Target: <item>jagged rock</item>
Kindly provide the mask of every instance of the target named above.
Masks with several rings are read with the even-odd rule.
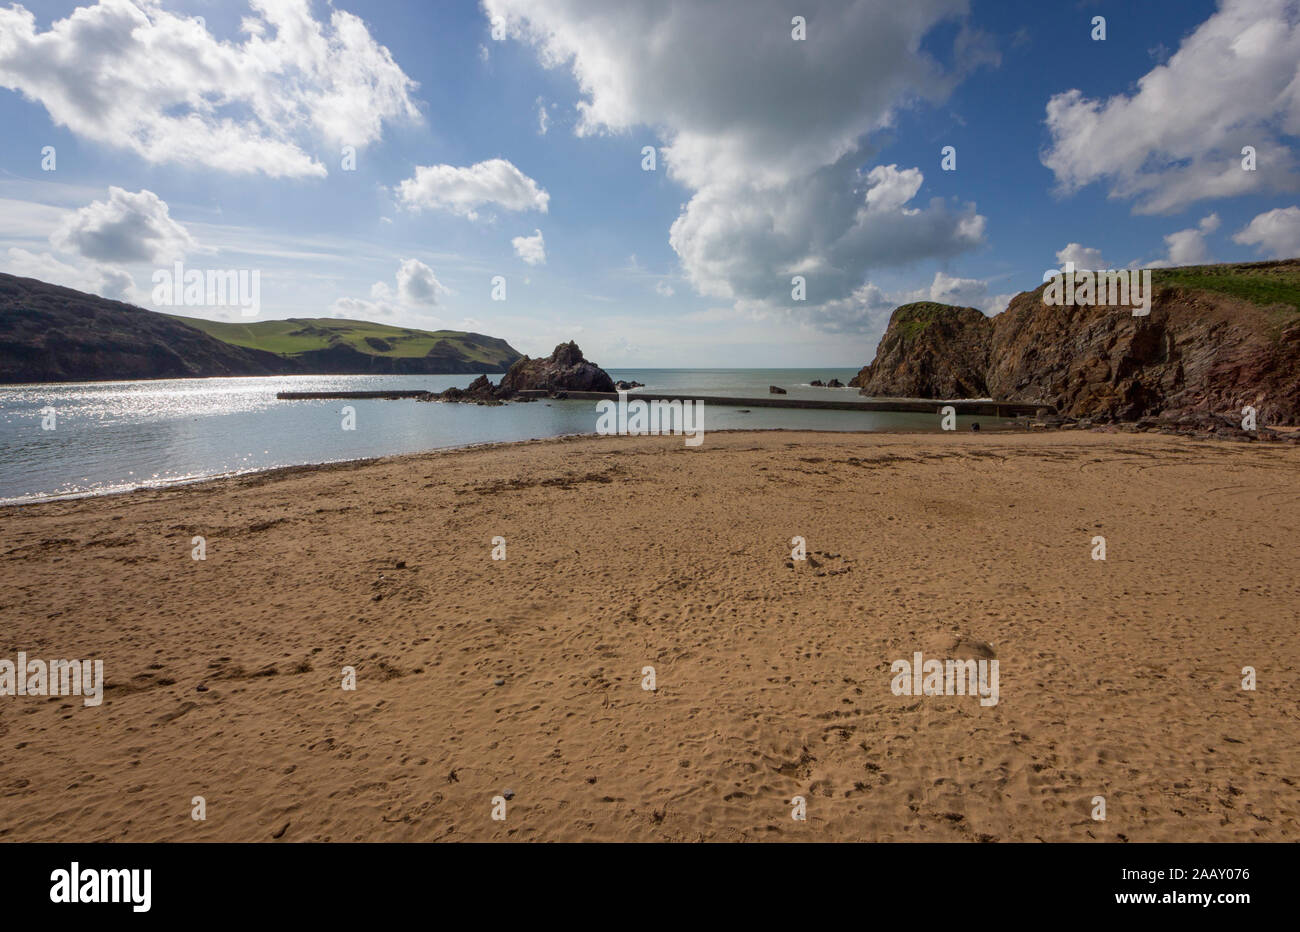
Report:
[[[481,403],[497,401],[494,387],[485,375],[481,375],[476,378],[464,389],[453,387],[439,394],[434,394],[423,400],[437,400],[455,402],[476,402]]]
[[[784,395],[789,393],[785,389],[775,386],[769,386],[769,394],[777,394]]]
[[[557,346],[549,358],[533,360],[526,356],[514,363],[503,378],[497,390],[498,397],[508,397],[525,390],[615,392],[614,382],[604,370],[584,358],[575,341]]]
[[[826,382],[826,387],[831,388],[841,388],[845,387],[843,383],[836,378],[832,378],[827,384]]]
[[[619,380],[614,384],[619,391],[626,391],[640,387],[644,387],[644,384],[634,380],[632,381]]]
[[[606,372],[584,358],[578,346],[572,341],[566,344],[559,344],[549,358],[535,360],[525,356],[512,365],[499,385],[493,386],[486,376],[479,376],[464,389],[452,388],[438,394],[431,394],[421,400],[475,403],[485,405],[499,405],[510,400],[529,401],[533,398],[518,398],[521,391],[543,391],[558,399],[567,398],[567,391],[615,392],[615,384]]]
[[[814,380],[810,382],[810,387],[825,387],[823,382],[820,380]]]

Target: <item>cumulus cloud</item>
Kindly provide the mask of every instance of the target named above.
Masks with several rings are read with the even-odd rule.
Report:
[[[1233,236],[1234,242],[1255,246],[1259,252],[1273,258],[1285,258],[1300,257],[1300,207],[1292,206],[1285,208],[1279,208],[1260,214],[1253,218],[1247,226]]]
[[[106,262],[167,262],[182,257],[198,245],[183,226],[170,217],[168,205],[150,190],[132,193],[118,187],[110,187],[108,201],[96,201],[72,213],[50,237],[51,243],[58,249],[79,254],[88,259]]]
[[[407,259],[402,261],[396,276],[398,297],[405,305],[432,306],[437,303],[438,296],[446,290],[436,277],[434,271],[427,265],[416,259]]]
[[[117,267],[86,263],[75,265],[65,262],[48,252],[38,254],[19,248],[9,248],[3,270],[14,275],[31,278],[116,300],[141,303],[141,296],[136,291],[134,280],[126,270]]]
[[[249,0],[251,14],[242,21],[243,42],[219,41],[200,19],[167,11],[151,0],[101,0],[54,22],[46,32],[37,31],[35,16],[19,4],[0,11],[0,83],[43,105],[53,121],[82,137],[130,151],[149,162],[182,164],[235,173],[262,173],[272,177],[324,176],[327,169],[302,148],[303,139],[318,139],[333,145],[365,145],[380,139],[384,122],[420,118],[410,94],[416,86],[402,71],[387,48],[375,42],[361,18],[341,10],[331,10],[328,24],[313,19],[308,0]]]
[[[331,307],[330,316],[336,318],[362,320],[391,319],[397,315],[398,309],[392,301],[382,299],[369,301],[362,299],[350,297],[342,297],[335,300]]]
[[[820,329],[831,332],[843,332],[864,335],[869,342],[882,334],[892,312],[899,306],[920,301],[931,301],[953,305],[974,307],[991,316],[1004,311],[1016,293],[992,294],[987,280],[955,277],[940,270],[936,272],[930,284],[916,289],[886,290],[871,282],[864,283],[843,299],[827,302],[814,310],[814,324]]]
[[[809,304],[847,299],[862,284],[866,268],[951,256],[983,242],[984,220],[971,205],[953,205],[939,199],[914,204],[924,180],[920,170],[892,165],[860,170],[870,157],[866,137],[891,126],[898,108],[918,99],[941,99],[956,81],[922,50],[922,41],[936,24],[965,15],[965,0],[915,0],[906,4],[811,0],[797,11],[808,19],[807,41],[790,39],[790,8],[779,0],[759,0],[725,8],[710,4],[665,4],[648,0],[611,4],[596,0],[484,0],[488,18],[503,16],[509,36],[534,46],[545,66],[570,68],[580,88],[577,134],[623,133],[641,126],[656,130],[667,174],[693,194],[670,230],[670,243],[680,258],[685,278],[701,293],[746,302],[789,303],[792,274],[806,275]],[[978,47],[977,37],[963,28],[962,48]]]
[[[954,277],[938,271],[929,289],[929,300],[952,305],[982,307],[989,299],[989,291],[987,283],[983,280]]]
[[[1167,248],[1167,258],[1147,263],[1146,266],[1155,268],[1202,264],[1210,261],[1210,255],[1206,240],[1207,236],[1217,230],[1220,225],[1220,219],[1217,214],[1212,213],[1201,219],[1197,226],[1174,232],[1163,237]]]
[[[390,319],[412,310],[421,310],[436,306],[441,295],[450,292],[437,278],[433,269],[416,258],[402,259],[395,277],[395,287],[381,281],[371,285],[369,300],[355,297],[341,297],[332,304],[331,312],[334,317],[368,319],[379,318]]]
[[[789,301],[792,275],[803,275],[807,281],[807,299],[811,304],[843,298],[862,283],[864,270],[954,256],[983,242],[985,219],[970,205],[953,211],[939,198],[922,207],[908,207],[904,199],[920,188],[920,170],[899,171],[896,166],[878,166],[864,177],[852,164],[853,156],[780,186],[736,187],[728,184],[708,185],[695,195],[671,227],[669,241],[681,259],[685,276],[702,294],[733,299]]]
[[[1057,262],[1062,269],[1072,262],[1077,270],[1093,270],[1106,268],[1102,255],[1100,250],[1072,242],[1055,253]]]
[[[533,210],[544,213],[548,211],[549,194],[509,161],[499,158],[477,163],[468,167],[458,167],[446,164],[417,167],[413,176],[401,182],[397,190],[398,201],[408,210],[434,209],[445,210],[472,220],[477,219],[479,208],[490,204],[515,212]]]
[[[545,246],[543,236],[540,230],[535,230],[534,236],[528,237],[521,236],[513,238],[511,242],[516,254],[526,263],[530,265],[537,265],[544,264],[546,260]]]
[[[1052,140],[1041,161],[1054,172],[1060,189],[1067,194],[1096,181],[1107,185],[1111,197],[1134,199],[1136,213],[1171,213],[1203,199],[1300,188],[1293,146],[1282,137],[1300,135],[1300,0],[1223,0],[1221,8],[1182,41],[1179,51],[1139,80],[1136,91],[1101,100],[1088,98],[1077,88],[1054,96],[1047,102],[1046,121]],[[1248,144],[1257,150],[1257,171],[1243,171],[1241,149]]]

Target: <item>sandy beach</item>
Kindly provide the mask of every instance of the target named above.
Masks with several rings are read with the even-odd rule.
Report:
[[[102,658],[106,684],[102,705],[87,708],[80,697],[0,697],[0,840],[103,841],[1300,841],[1300,450],[1291,445],[1203,442],[1158,435],[1089,433],[920,435],[716,432],[692,450],[678,438],[568,438],[314,468],[0,511],[0,657]],[[1000,697],[894,695],[890,665],[919,651],[927,657],[996,657]],[[493,798],[510,792],[504,820],[493,819]],[[790,559],[794,536],[806,538],[807,560]],[[806,821],[792,820],[793,797],[805,797]],[[1258,689],[1241,688],[1245,666],[1257,670]],[[1093,537],[1105,536],[1107,559],[1093,560]],[[192,560],[193,537],[205,537],[206,560]],[[343,667],[356,668],[356,690],[343,690]],[[206,820],[190,817],[197,795],[206,801]],[[505,559],[492,559],[494,537],[506,538]],[[1106,820],[1094,820],[1095,796],[1105,797]],[[653,666],[656,690],[643,689],[644,668]]]

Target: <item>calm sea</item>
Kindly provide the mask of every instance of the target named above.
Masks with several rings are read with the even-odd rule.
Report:
[[[436,391],[468,384],[472,375],[438,376],[303,376],[0,386],[0,504],[57,497],[107,493],[286,466],[330,462],[477,444],[596,432],[595,402],[555,401],[489,407],[380,400],[276,401],[277,391],[416,389]],[[612,378],[644,382],[649,389],[739,397],[766,397],[770,384],[787,388],[791,397],[858,400],[857,390],[812,388],[810,380],[838,378],[846,384],[856,369],[610,369]],[[802,428],[832,430],[935,429],[935,418],[927,415],[776,409],[707,406],[705,412],[706,445],[708,431],[741,428]],[[355,408],[355,430],[341,430],[344,405]],[[54,430],[41,426],[52,411]]]

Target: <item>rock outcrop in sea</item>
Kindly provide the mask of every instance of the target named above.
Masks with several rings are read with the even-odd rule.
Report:
[[[497,388],[498,397],[511,396],[526,390],[539,390],[548,392],[571,391],[616,392],[616,388],[612,379],[604,370],[584,358],[577,344],[572,341],[556,347],[549,358],[535,360],[525,356],[513,364]]]
[[[852,382],[864,395],[945,399],[991,397],[999,401],[1051,404],[1061,416],[1098,422],[1135,422],[1145,417],[1171,421],[1187,416],[1212,413],[1240,418],[1245,406],[1256,408],[1259,425],[1300,426],[1300,259],[1272,262],[1157,270],[1150,315],[1134,317],[1129,307],[1101,305],[1063,306],[1043,304],[1043,287],[1017,295],[1006,310],[990,319],[975,309],[928,303],[902,306],[894,312],[874,359]]]
[[[432,393],[420,400],[498,404],[519,398],[522,391],[541,391],[558,398],[570,391],[599,392],[615,393],[616,384],[603,369],[584,358],[577,344],[571,341],[557,346],[549,357],[534,359],[524,356],[512,365],[499,384],[494,386],[485,376],[479,376],[464,389],[453,388],[437,394]]]

